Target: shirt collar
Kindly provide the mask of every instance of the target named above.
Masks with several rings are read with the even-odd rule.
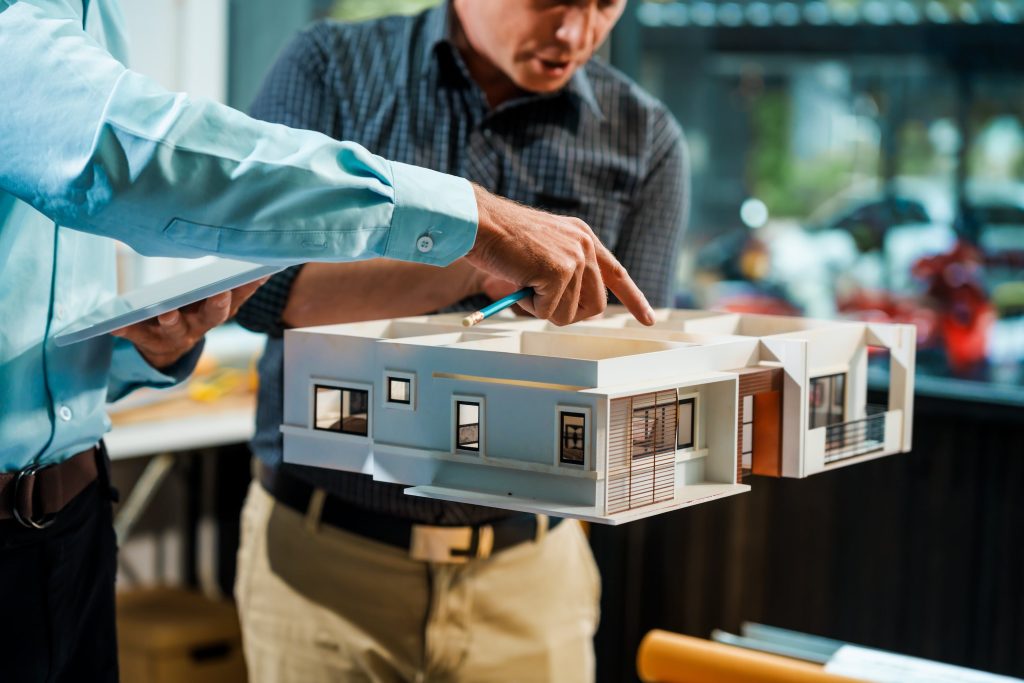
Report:
[[[585,71],[585,67],[581,67],[575,71],[565,89],[572,93],[586,104],[591,110],[594,115],[600,120],[604,119],[603,112],[598,102],[590,80]]]
[[[451,34],[452,10],[450,0],[446,0],[426,12],[420,52],[421,66],[421,73],[425,73],[433,66],[437,64],[437,47],[442,44],[447,44],[454,51],[456,50]],[[590,80],[583,68],[579,68],[573,75],[564,90],[583,102],[600,121],[604,119],[603,112],[598,102]],[[521,98],[525,100],[549,96],[537,95]]]
[[[420,46],[420,67],[421,75],[425,73],[437,62],[436,48],[443,43],[448,43],[454,48],[451,38],[450,23],[452,9],[447,0],[426,11],[422,32],[422,38]]]

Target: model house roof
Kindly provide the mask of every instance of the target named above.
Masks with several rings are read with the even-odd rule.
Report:
[[[468,330],[462,326],[462,314],[458,313],[306,328],[293,333],[362,338],[390,344],[458,350],[462,352],[494,354],[507,362],[510,356],[557,359],[575,365],[587,377],[590,388],[623,385],[647,386],[669,372],[675,378],[691,374],[697,381],[709,372],[777,362],[776,345],[764,341],[812,338],[827,341],[827,346],[861,343],[868,324],[692,310],[664,309],[657,311],[657,323],[649,328],[639,324],[623,307],[611,306],[602,318],[581,322],[562,328],[541,320],[506,314],[495,316]]]

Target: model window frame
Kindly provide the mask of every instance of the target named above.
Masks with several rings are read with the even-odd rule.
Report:
[[[846,423],[847,419],[847,395],[849,390],[848,371],[842,371],[809,377],[807,384],[807,400],[806,404],[808,429],[827,428],[834,425]],[[829,380],[829,400],[824,407],[825,422],[821,424],[815,424],[815,411],[812,406],[815,382]],[[841,378],[842,383],[840,408],[840,419],[835,422],[829,421],[830,414],[836,398],[836,381]]]
[[[451,419],[450,423],[451,453],[473,456],[486,457],[486,401],[484,396],[461,394],[453,394],[451,398]],[[478,408],[478,420],[477,449],[466,448],[459,445],[459,407],[461,403],[477,404]]]
[[[742,419],[740,422],[740,469],[744,472],[751,472],[753,468],[754,432],[754,428],[756,408],[754,394],[747,394],[739,398],[740,406],[742,409]],[[749,399],[750,410],[745,410],[745,405]],[[749,439],[747,436],[749,426]]]
[[[590,469],[592,460],[593,442],[591,412],[591,408],[582,406],[560,404],[555,407],[554,452],[553,464],[557,467],[569,468],[579,470],[585,470]],[[583,460],[581,464],[562,460],[562,418],[564,414],[582,415],[584,419],[583,430]]]
[[[695,391],[683,393],[681,388],[677,393],[676,406],[677,410],[676,441],[676,448],[677,452],[695,451],[699,449],[700,437],[700,423],[699,419],[700,399],[700,393]],[[687,402],[691,404],[691,432],[690,436],[691,440],[689,445],[682,445],[679,441],[679,432],[681,423],[680,416],[680,406]]]
[[[678,423],[671,436],[671,449],[666,444],[663,448],[659,448],[659,434],[656,429],[658,417],[656,411],[661,411],[666,415],[670,409],[678,414],[678,391],[676,397],[669,402],[660,403],[656,402],[650,406],[634,407],[630,416],[630,429],[631,450],[630,461],[634,462],[639,459],[651,457],[668,452],[677,452],[678,432]],[[643,411],[644,423],[644,433],[647,438],[640,442],[635,440],[634,434],[636,415]],[[636,449],[638,443],[646,444],[649,438],[649,447],[637,454]]]
[[[352,439],[363,441],[371,438],[373,431],[373,385],[365,383],[314,377],[310,379],[309,404],[309,412],[310,416],[309,425],[312,430],[318,434],[326,434],[341,438]],[[366,406],[367,410],[366,427],[366,433],[347,431],[343,429],[332,429],[317,426],[317,395],[318,389],[329,389],[341,391],[350,391],[367,393]],[[344,400],[342,395],[342,406]]]
[[[383,407],[391,409],[400,410],[415,411],[417,402],[417,387],[416,374],[411,372],[389,369],[385,369],[382,375],[383,379],[382,403]],[[395,401],[391,399],[391,380],[393,379],[408,382],[409,390],[409,402]]]

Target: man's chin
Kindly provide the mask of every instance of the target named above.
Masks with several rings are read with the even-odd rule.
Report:
[[[574,72],[571,72],[559,78],[553,78],[530,74],[526,77],[518,79],[518,85],[522,89],[535,94],[550,94],[558,91],[564,88],[571,79]]]

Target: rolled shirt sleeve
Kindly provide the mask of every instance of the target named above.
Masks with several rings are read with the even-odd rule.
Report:
[[[160,369],[154,368],[140,353],[135,345],[123,338],[114,338],[107,394],[107,402],[113,402],[142,387],[165,388],[173,386],[187,379],[195,368],[204,348],[205,340],[201,340],[188,352],[169,367]]]
[[[382,159],[356,144],[336,141],[322,134],[258,121],[214,102],[164,90],[154,82],[126,68],[82,30],[81,19],[67,2],[56,0],[22,0],[0,11],[0,44],[7,63],[0,71],[0,92],[19,94],[0,99],[0,186],[63,225],[121,240],[145,255],[192,257],[213,254],[264,263],[339,261],[384,257],[444,266],[465,254],[476,240],[477,211],[472,186],[461,178]]]

